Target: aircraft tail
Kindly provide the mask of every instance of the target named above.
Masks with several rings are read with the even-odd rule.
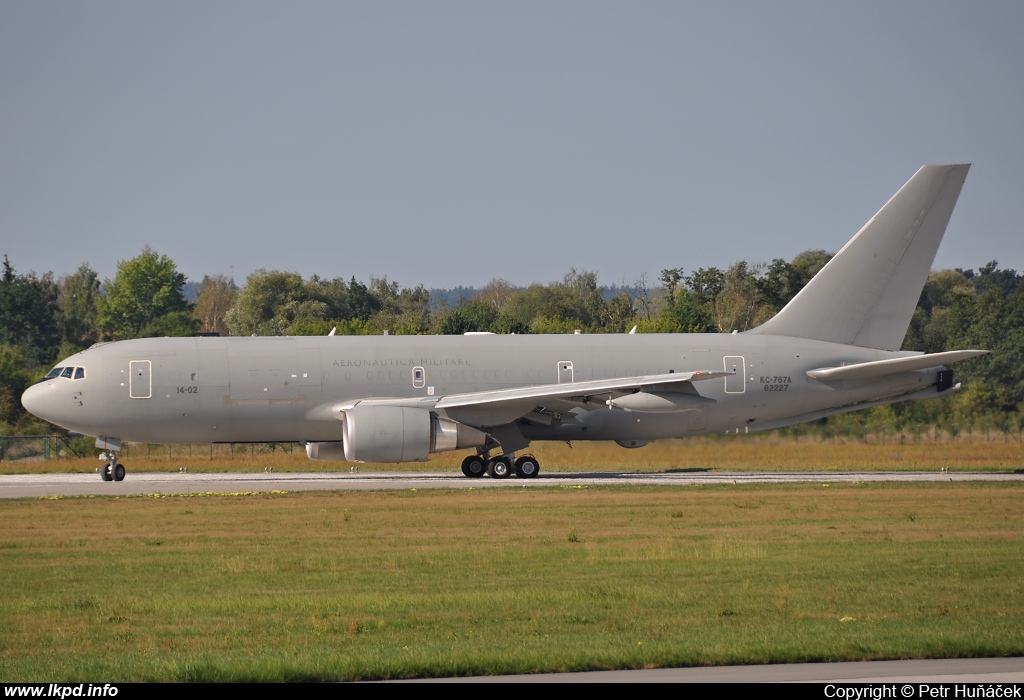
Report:
[[[968,172],[970,164],[924,165],[797,295],[774,317],[749,333],[797,337],[888,350],[898,350],[901,346],[938,248]]]

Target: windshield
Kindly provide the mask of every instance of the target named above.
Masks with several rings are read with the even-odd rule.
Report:
[[[85,367],[66,366],[68,367],[58,366],[49,371],[41,381],[43,381],[54,378],[66,378],[74,380],[80,380],[85,378]]]

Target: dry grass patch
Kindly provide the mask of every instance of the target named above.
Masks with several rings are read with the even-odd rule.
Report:
[[[1024,445],[1014,441],[885,444],[858,442],[804,441],[772,435],[661,440],[639,449],[627,450],[609,442],[576,442],[570,446],[561,442],[535,443],[531,448],[545,471],[622,471],[657,472],[677,470],[764,471],[934,471],[944,468],[962,471],[1011,471],[1024,469]],[[268,469],[293,472],[347,471],[353,466],[345,462],[316,462],[308,460],[301,446],[229,453],[226,446],[160,446],[131,445],[121,458],[132,472],[176,471],[183,466],[194,472],[250,472]],[[94,472],[99,462],[94,459],[65,458],[45,461],[0,462],[0,473]],[[398,465],[358,465],[362,471],[458,471],[467,451],[431,455],[429,462]]]

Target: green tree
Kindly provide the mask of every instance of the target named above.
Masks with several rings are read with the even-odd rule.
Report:
[[[821,249],[804,251],[795,256],[789,265],[789,271],[787,277],[786,295],[783,299],[783,305],[790,300],[830,261],[834,254]]]
[[[622,292],[609,300],[605,306],[606,319],[603,325],[606,332],[627,332],[637,321],[633,303],[628,293]]]
[[[188,320],[192,308],[182,293],[186,277],[177,271],[175,263],[165,255],[160,255],[147,246],[137,258],[119,261],[114,281],[106,280],[106,296],[99,303],[98,324],[117,339],[149,337],[171,333],[175,335],[192,335],[198,323]]]
[[[205,333],[216,333],[223,336],[230,334],[224,317],[234,306],[238,293],[238,289],[233,279],[229,279],[221,274],[211,276],[205,276],[200,286],[194,311],[195,316],[199,323],[199,331]]]
[[[712,267],[710,268],[699,268],[685,278],[686,288],[696,295],[696,302],[711,306],[718,294],[725,288],[725,274],[718,268]]]
[[[239,292],[234,307],[226,313],[225,322],[233,335],[279,335],[287,333],[294,318],[296,306],[309,299],[301,276],[297,273],[259,269],[248,276],[245,286]],[[307,313],[305,320],[329,320],[311,318],[312,314]]]
[[[157,317],[143,328],[138,337],[142,338],[149,337],[189,337],[195,335],[198,331],[199,323],[191,311],[175,311]]]
[[[745,331],[767,320],[773,315],[774,309],[763,302],[755,271],[750,269],[744,260],[730,267],[724,277],[724,286],[715,298],[713,309],[715,324],[720,332]]]
[[[376,330],[370,326],[369,322],[359,319],[341,320],[297,321],[292,323],[286,335],[297,336],[322,336],[329,335],[332,329],[337,336],[367,335],[377,334]]]
[[[676,302],[671,308],[666,310],[664,317],[669,323],[670,332],[693,333],[703,333],[712,332],[715,328],[714,321],[707,305],[701,303],[696,293],[682,290],[676,294]]]
[[[18,347],[21,351],[26,362],[33,365],[47,364],[54,361],[61,343],[61,313],[58,301],[58,287],[49,273],[39,277],[34,272],[27,275],[18,275],[5,254],[3,265],[3,273],[0,277],[0,342]]]
[[[498,310],[493,306],[482,301],[478,297],[471,300],[461,300],[459,305],[445,313],[438,328],[439,333],[443,335],[459,335],[469,332],[492,331],[492,326],[499,316]]]
[[[58,303],[61,311],[63,341],[80,350],[98,341],[98,329],[97,322],[101,285],[97,274],[87,263],[83,263],[73,275],[66,275],[58,281]]]
[[[780,258],[773,259],[757,276],[757,284],[763,303],[775,312],[781,310],[824,266],[834,256],[823,250],[810,250],[799,253],[789,263]]]
[[[10,425],[18,421],[24,413],[20,400],[21,395],[31,382],[31,376],[27,370],[24,356],[20,348],[9,344],[0,344],[0,429],[7,431]]]
[[[509,296],[502,315],[507,319],[507,324],[513,328],[529,328],[532,333],[553,333],[577,330],[592,332],[600,332],[606,330],[621,332],[621,328],[608,325],[615,323],[597,285],[596,273],[571,268],[561,281],[548,285],[534,284],[525,289],[518,290]]]
[[[500,278],[494,278],[486,286],[477,292],[474,298],[481,302],[489,305],[499,312],[503,311],[508,302],[511,297],[517,290],[512,284],[505,280]]]
[[[260,269],[250,275],[239,292],[234,307],[225,315],[225,322],[232,335],[293,335],[300,331],[336,327],[340,330],[350,328],[354,334],[387,330],[393,333],[423,333],[429,326],[430,293],[421,285],[413,289],[401,289],[397,282],[390,282],[385,278],[372,278],[369,287],[353,279],[347,284],[340,278],[328,280],[315,275],[306,281],[297,273]],[[351,325],[352,320],[361,323]]]
[[[367,321],[381,309],[381,300],[369,290],[368,286],[356,280],[353,275],[347,287],[347,294],[351,318]]]
[[[667,304],[670,307],[674,306],[676,291],[680,284],[684,280],[683,268],[677,268],[661,269],[660,279],[665,288]]]

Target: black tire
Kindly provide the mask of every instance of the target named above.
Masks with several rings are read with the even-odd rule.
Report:
[[[516,460],[514,467],[516,476],[520,478],[533,478],[538,474],[540,469],[538,461],[531,455],[527,455]]]
[[[118,482],[124,480],[126,472],[125,468],[120,464],[115,464],[113,471],[113,480]]]
[[[462,463],[462,470],[465,476],[472,478],[478,478],[483,476],[486,472],[487,466],[485,460],[481,457],[477,455],[473,455],[464,459]]]
[[[104,464],[99,471],[102,481],[111,481],[113,480],[111,468],[109,464]]]
[[[504,479],[509,477],[512,472],[512,467],[511,460],[505,456],[492,459],[488,462],[487,469],[487,474],[493,478],[498,479]]]

